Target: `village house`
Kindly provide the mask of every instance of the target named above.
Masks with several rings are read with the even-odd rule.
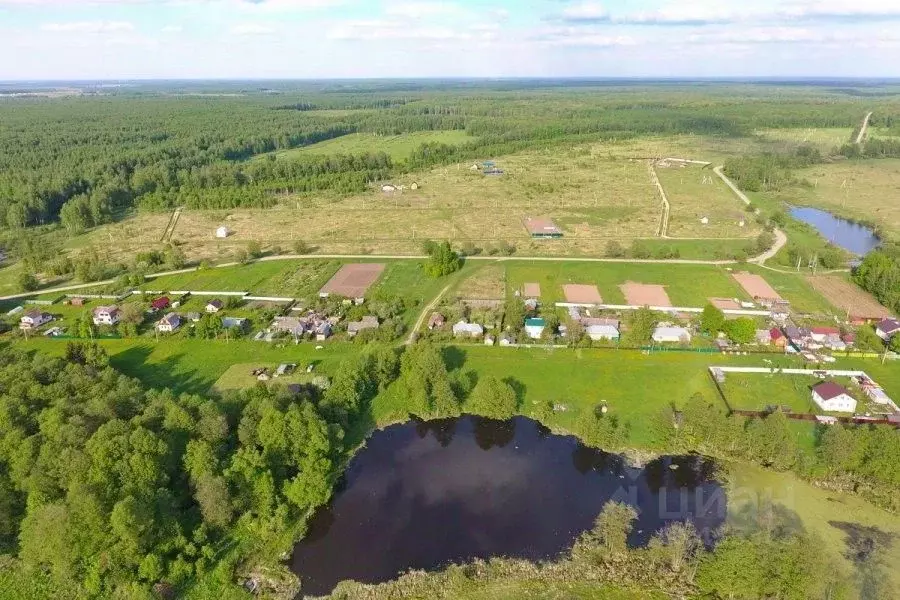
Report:
[[[554,222],[546,218],[527,218],[525,221],[525,226],[532,239],[561,238],[563,235],[562,230],[558,228]]]
[[[535,312],[540,304],[536,298],[526,298],[523,302],[525,309],[530,312]]]
[[[168,313],[156,323],[156,331],[164,333],[170,333],[180,328],[181,322],[179,315],[175,313]]]
[[[119,321],[122,313],[118,307],[113,305],[114,306],[100,306],[95,308],[92,312],[93,323],[98,326],[111,326],[117,324]]]
[[[495,342],[494,337],[489,334],[485,336],[484,341],[484,345],[489,346],[493,346]]]
[[[771,331],[766,329],[757,329],[755,335],[755,340],[756,344],[761,345],[770,345],[772,342],[772,338]]]
[[[430,330],[438,329],[444,326],[445,320],[444,316],[441,313],[435,312],[430,315],[427,327]]]
[[[74,297],[69,300],[69,303],[71,306],[82,307],[85,305],[85,299],[81,297]]]
[[[234,317],[223,317],[222,320],[222,325],[224,329],[243,329],[247,320],[246,318]]]
[[[38,310],[30,310],[21,317],[19,327],[23,330],[29,330],[37,328],[53,320],[52,315]]]
[[[481,337],[484,333],[484,328],[479,324],[473,323],[469,323],[463,320],[455,323],[452,329],[454,336],[459,337]]]
[[[529,338],[534,339],[540,339],[546,326],[543,318],[529,318],[524,320],[524,329]]]
[[[348,337],[354,337],[361,331],[369,329],[377,329],[379,326],[379,322],[376,316],[369,315],[362,317],[361,321],[348,322],[347,329]]]
[[[812,400],[823,410],[833,412],[845,412],[854,413],[857,405],[857,400],[851,396],[847,389],[833,382],[822,382],[812,388]]]
[[[294,316],[281,316],[275,317],[270,327],[270,331],[278,333],[287,333],[298,339],[307,335],[314,336],[319,341],[323,341],[332,335],[334,323],[339,319],[336,318],[332,319],[314,311],[310,311],[303,315],[298,317]]]
[[[218,312],[222,309],[224,305],[222,301],[217,299],[213,299],[207,303],[205,308],[207,313],[213,314]]]
[[[619,329],[620,325],[619,321],[615,319],[599,318],[585,318],[580,321],[584,327],[585,334],[593,341],[610,340],[618,340],[620,336]]]
[[[848,348],[854,345],[856,337],[856,333],[850,332],[841,336],[841,340]]]
[[[505,332],[500,336],[499,343],[500,346],[510,346],[516,342],[512,335],[509,332]]]
[[[322,321],[316,326],[315,333],[315,339],[318,341],[324,341],[332,335],[333,331],[332,324],[328,321]]]
[[[659,343],[689,343],[691,340],[691,334],[685,327],[664,324],[660,324],[655,329],[652,335],[652,341]]]
[[[163,309],[169,308],[171,303],[169,298],[165,296],[162,296],[151,301],[151,310],[156,311],[165,310]]]
[[[875,333],[882,339],[889,342],[893,336],[900,332],[900,320],[892,318],[886,318],[877,323]]]
[[[201,317],[200,313],[196,312],[190,312],[183,315],[184,316],[184,320],[189,321],[196,323],[200,321]]]
[[[818,343],[823,343],[827,341],[830,336],[837,336],[839,339],[840,333],[840,329],[833,327],[810,327],[810,336],[812,340]]]

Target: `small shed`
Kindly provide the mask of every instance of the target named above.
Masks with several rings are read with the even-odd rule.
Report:
[[[383,184],[381,188],[382,192],[387,193],[392,193],[396,191],[397,190],[396,186],[395,186],[391,184]]]
[[[410,185],[410,189],[413,190],[418,190],[419,188],[419,184],[416,182],[414,182]]]
[[[230,231],[227,227],[223,226],[219,226],[215,232],[215,237],[222,239],[226,238],[230,235]]]
[[[81,297],[74,297],[70,299],[70,304],[73,306],[80,307],[84,306],[85,302],[85,299]]]

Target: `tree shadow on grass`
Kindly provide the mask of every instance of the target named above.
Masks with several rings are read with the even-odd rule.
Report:
[[[110,357],[110,365],[126,375],[139,379],[145,387],[157,389],[168,389],[177,394],[183,393],[196,394],[208,396],[213,382],[198,375],[196,370],[188,371],[178,371],[185,353],[174,354],[158,362],[149,362],[149,358],[153,351],[153,346],[149,344],[142,344],[130,347]]]
[[[514,391],[516,396],[517,408],[521,411],[524,407],[527,390],[527,386],[520,381],[512,377],[508,377],[501,380],[510,386]]]
[[[456,346],[446,346],[441,349],[441,354],[448,371],[454,371],[460,369],[465,365],[467,357],[466,351]]]

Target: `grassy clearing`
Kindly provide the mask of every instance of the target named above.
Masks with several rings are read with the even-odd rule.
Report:
[[[900,518],[867,503],[862,497],[834,492],[814,486],[789,473],[781,473],[761,469],[745,463],[729,465],[728,521],[730,525],[741,528],[748,528],[747,515],[759,514],[761,502],[769,501],[776,505],[779,513],[787,514],[791,527],[816,534],[822,541],[822,551],[842,566],[848,577],[855,578],[858,588],[867,583],[873,592],[861,597],[896,598],[900,585],[900,569],[894,568],[900,561]],[[836,525],[843,524],[872,527],[893,536],[893,544],[879,547],[877,560],[881,563],[880,569],[860,568],[848,559],[847,533]],[[878,586],[872,589],[873,578],[877,579]]]
[[[252,356],[261,366],[289,362],[306,365],[315,360],[317,374],[331,375],[343,359],[358,352],[362,347],[344,343],[329,343],[321,350],[316,350],[313,343],[279,345],[242,340],[228,342],[177,338],[162,338],[158,341],[142,339],[103,340],[99,342],[109,354],[111,365],[127,375],[140,379],[149,387],[170,389],[177,393],[189,393],[206,394],[232,365],[244,363]],[[43,353],[60,356],[65,352],[66,342],[59,340],[35,339],[21,343],[23,347],[38,350]]]
[[[767,406],[774,405],[789,407],[794,413],[813,413],[818,414],[822,412],[811,399],[810,387],[819,381],[811,377],[784,375],[728,373],[722,388],[728,401],[732,408],[746,410],[764,410]]]
[[[296,261],[292,260],[259,262],[243,265],[208,269],[156,278],[146,282],[140,289],[154,290],[250,291],[254,294],[287,296],[301,298],[314,296],[322,286],[342,266],[339,260],[316,260]]]
[[[670,203],[669,235],[676,237],[702,237],[706,238],[753,237],[759,234],[761,229],[744,209],[745,206],[713,172],[711,167],[671,163],[669,167],[657,165],[656,172]],[[705,217],[710,221],[706,226],[700,220]]]
[[[794,129],[766,129],[755,132],[762,141],[776,144],[788,149],[801,145],[810,145],[816,147],[823,153],[830,153],[850,141],[852,130],[845,128],[798,128]]]
[[[307,146],[281,151],[274,153],[277,159],[286,160],[312,154],[358,154],[384,152],[390,155],[394,161],[404,160],[419,146],[424,143],[440,143],[450,145],[459,145],[475,140],[464,131],[447,130],[445,131],[422,131],[390,136],[362,133],[351,134]],[[259,159],[271,154],[263,154],[254,158]]]
[[[503,299],[506,295],[506,271],[505,266],[498,264],[474,266],[472,271],[466,278],[462,279],[454,291],[456,297],[463,299]]]
[[[851,219],[875,223],[882,236],[900,240],[900,205],[896,200],[896,192],[900,187],[900,159],[883,159],[879,160],[850,160],[815,166],[800,171],[796,174],[806,185],[793,187],[778,195],[778,199],[795,205],[814,206]]]
[[[230,391],[238,391],[251,388],[260,383],[251,372],[258,368],[267,367],[270,373],[274,373],[280,363],[252,362],[254,363],[240,363],[232,365],[218,378],[211,389],[217,393],[224,393]],[[306,364],[297,364],[296,371],[289,375],[283,375],[269,381],[268,385],[275,386],[293,384],[309,384],[316,375],[305,372]],[[313,360],[309,362],[314,364],[320,361]]]
[[[565,301],[561,285],[570,283],[596,284],[605,303],[625,304],[625,298],[618,286],[630,280],[639,283],[664,285],[674,306],[700,307],[705,305],[710,297],[720,297],[750,299],[723,267],[705,265],[605,263],[545,262],[540,263],[510,262],[507,266],[507,288],[510,293],[526,282],[540,283],[544,303]]]
[[[446,286],[454,280],[446,278],[435,279],[429,276],[423,271],[421,261],[393,261],[387,263],[385,270],[378,281],[370,288],[367,297],[376,298],[388,298],[399,296],[403,298],[408,308],[404,315],[404,322],[407,326],[411,326],[418,316],[422,306],[431,301]],[[472,266],[466,265],[459,273],[450,277],[461,277],[468,273]]]

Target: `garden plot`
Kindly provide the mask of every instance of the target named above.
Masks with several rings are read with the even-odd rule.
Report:
[[[632,306],[672,307],[672,304],[665,290],[665,286],[652,284],[642,284],[629,281],[619,286],[626,300],[626,303]]]
[[[579,304],[601,304],[603,300],[596,285],[576,284],[567,284],[562,286],[566,301],[570,303]]]
[[[746,272],[733,273],[734,278],[752,298],[762,300],[781,300],[781,296],[769,285],[764,278],[759,275]]]
[[[319,294],[325,296],[334,294],[350,298],[363,298],[370,286],[375,283],[385,268],[385,263],[355,263],[344,265],[322,288]]]

